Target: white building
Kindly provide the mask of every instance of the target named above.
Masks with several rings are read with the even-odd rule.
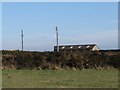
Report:
[[[99,51],[100,50],[96,44],[88,44],[84,45],[63,45],[59,46],[59,51],[76,51],[74,50],[81,51],[87,50],[90,51]],[[54,46],[54,51],[57,51],[57,46]]]

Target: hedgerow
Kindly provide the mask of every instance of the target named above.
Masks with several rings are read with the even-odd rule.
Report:
[[[9,51],[3,50],[2,53],[2,61],[3,69],[64,69],[69,68],[69,69],[73,68],[78,69],[97,69],[101,68],[101,69],[109,67],[115,68],[119,69],[120,67],[120,59],[119,61],[120,56],[120,52],[112,51],[104,52],[106,51],[99,51],[95,52],[89,51],[72,51],[54,52],[36,52],[22,51],[16,50],[18,51]]]

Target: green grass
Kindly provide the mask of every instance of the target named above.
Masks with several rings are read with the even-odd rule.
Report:
[[[55,71],[51,70],[3,70],[3,88],[117,88],[118,86],[118,70],[112,69],[114,70],[96,70],[91,69],[87,70],[59,70]]]

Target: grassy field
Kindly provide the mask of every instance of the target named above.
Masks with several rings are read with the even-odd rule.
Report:
[[[112,70],[96,70],[91,69],[87,70],[60,70],[56,71],[50,70],[3,70],[3,88],[117,88],[118,86],[118,71],[114,69]]]

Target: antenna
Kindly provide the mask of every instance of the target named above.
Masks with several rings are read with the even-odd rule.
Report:
[[[21,30],[21,36],[22,42],[21,40],[22,46],[22,52],[23,50],[23,39],[24,35],[23,34],[23,30]]]
[[[56,26],[56,40],[57,48],[57,52],[59,52],[59,48],[58,41],[58,30]]]

